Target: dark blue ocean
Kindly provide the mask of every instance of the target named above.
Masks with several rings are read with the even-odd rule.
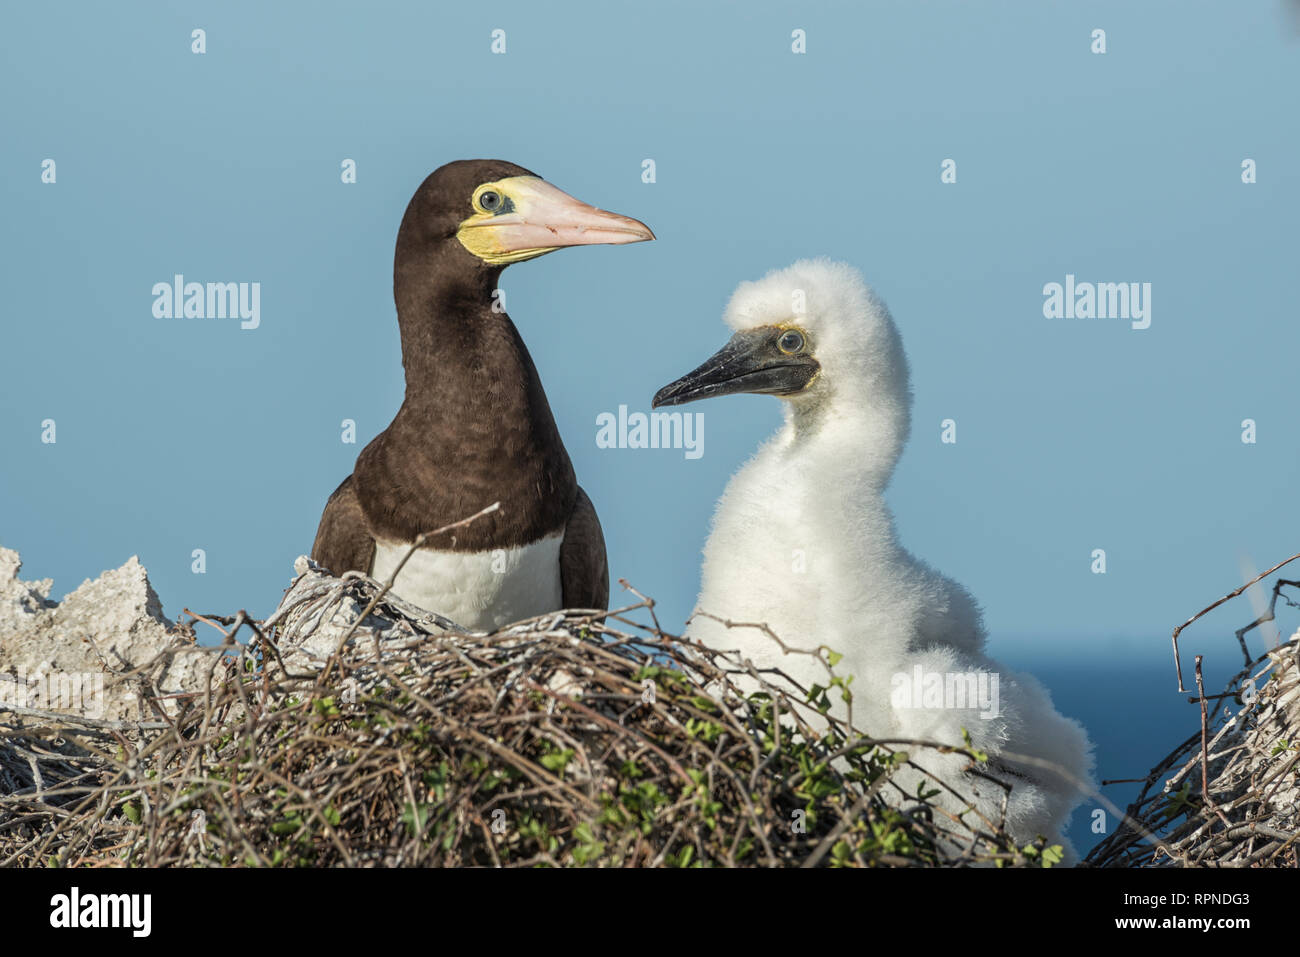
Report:
[[[991,644],[991,652],[1004,665],[1034,674],[1049,687],[1058,711],[1081,721],[1090,733],[1097,760],[1096,780],[1142,778],[1181,742],[1200,729],[1199,707],[1187,700],[1191,695],[1178,693],[1169,634],[1132,639],[1107,639],[1092,643],[1086,652],[1062,656],[1051,648],[1024,643]],[[1198,651],[1204,656],[1203,669],[1207,694],[1219,693],[1244,664],[1236,639],[1229,633],[1222,638],[1190,637],[1181,640],[1185,686],[1194,690],[1193,658]],[[1082,857],[1106,835],[1092,833],[1092,810],[1099,804],[1089,799],[1075,813],[1069,833]],[[1140,784],[1117,784],[1101,788],[1103,794],[1123,811],[1140,790]],[[1256,657],[1265,650],[1258,636],[1249,645]],[[1118,823],[1108,810],[1106,824],[1111,831]]]

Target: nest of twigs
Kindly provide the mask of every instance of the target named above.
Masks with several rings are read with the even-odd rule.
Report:
[[[150,698],[150,665],[112,679],[138,682],[155,720],[111,723],[0,715],[0,852],[0,865],[161,866],[187,865],[322,866],[921,866],[945,864],[1042,865],[1042,847],[1017,848],[997,822],[949,814],[927,800],[941,790],[905,797],[892,780],[909,755],[874,743],[826,716],[825,689],[802,689],[780,674],[763,673],[760,690],[740,692],[734,678],[752,667],[661,632],[645,599],[604,616],[568,612],[485,635],[455,633],[383,594],[382,586],[362,576],[330,577],[306,562],[277,613],[265,622],[191,615],[182,628],[219,630],[207,689],[162,703]]]
[[[1102,867],[1165,866],[1234,867],[1300,867],[1300,633],[1255,659],[1249,653],[1246,635],[1266,622],[1273,622],[1279,601],[1296,609],[1300,581],[1276,580],[1266,611],[1236,633],[1246,663],[1221,695],[1205,694],[1200,655],[1195,659],[1196,694],[1187,699],[1200,710],[1200,727],[1151,770],[1120,828],[1092,850],[1084,864]],[[1196,615],[1175,632],[1175,642],[1182,629],[1225,601],[1243,593],[1245,586]]]

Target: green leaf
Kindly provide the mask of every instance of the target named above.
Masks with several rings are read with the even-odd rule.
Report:
[[[423,804],[415,805],[407,804],[403,808],[402,819],[413,836],[422,833],[428,821],[428,812],[431,805]]]
[[[987,763],[989,759],[987,752],[977,749],[973,744],[971,736],[968,729],[963,726],[962,731],[963,740],[967,747],[967,749],[974,760],[980,763]]]
[[[574,755],[575,753],[573,749],[564,749],[559,751],[544,755],[539,759],[541,764],[547,769],[557,773],[562,772]]]
[[[302,827],[302,821],[299,816],[296,815],[286,818],[271,825],[271,831],[278,836],[288,836],[297,832]]]
[[[842,866],[846,865],[850,862],[852,849],[846,841],[840,840],[832,847],[831,852],[832,861],[837,865]]]

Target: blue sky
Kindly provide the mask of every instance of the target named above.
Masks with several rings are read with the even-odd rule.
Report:
[[[1164,681],[1170,628],[1241,581],[1243,561],[1262,568],[1299,549],[1294,490],[1299,487],[1295,222],[1300,194],[1300,34],[1280,0],[1236,3],[971,3],[566,5],[280,4],[6,5],[0,13],[0,273],[7,301],[0,361],[0,544],[22,551],[26,577],[54,577],[56,596],[138,553],[173,618],[182,610],[270,613],[312,539],[324,500],[402,400],[390,266],[397,223],[416,184],[444,161],[477,156],[514,160],[584,200],[646,221],[660,237],[653,245],[566,250],[505,273],[509,310],[531,349],[576,467],[604,522],[612,573],[655,597],[670,628],[691,610],[710,513],[729,476],[780,419],[777,400],[742,395],[703,404],[705,452],[597,448],[598,414],[647,408],[656,389],[694,366],[726,339],[719,312],[736,283],[808,255],[829,255],[859,265],[892,309],[910,358],[916,397],[913,435],[889,494],[905,544],[980,597],[997,653],[1050,668],[1058,695],[1074,696],[1069,662],[1103,675],[1111,662]],[[150,288],[179,272],[191,280],[260,282],[261,326],[154,319]],[[1152,283],[1152,324],[1044,318],[1043,286],[1071,274],[1080,281]],[[1208,653],[1230,658],[1240,607],[1188,634]],[[340,442],[341,420],[357,421],[357,445]],[[957,444],[939,442],[943,419],[957,420]],[[342,160],[356,160],[357,183],[340,182]],[[206,30],[206,54],[191,53],[192,29]],[[791,30],[806,31],[807,53],[791,53]],[[506,30],[506,54],[491,53],[492,30]],[[957,162],[957,183],[939,181],[944,159]],[[191,573],[193,549],[206,550],[206,574]],[[56,420],[57,443],[41,443],[43,420]],[[43,160],[56,160],[57,182],[41,182]],[[1257,442],[1241,442],[1245,418],[1256,420]],[[1106,30],[1106,54],[1089,50],[1097,28]],[[1246,158],[1256,161],[1257,183],[1240,179]],[[1106,574],[1091,572],[1096,548],[1107,554]],[[642,182],[642,160],[655,160],[656,182]]]

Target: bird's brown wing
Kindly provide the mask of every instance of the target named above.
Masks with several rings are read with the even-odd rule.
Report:
[[[567,522],[560,553],[562,599],[564,608],[608,609],[609,579],[605,544],[600,523],[593,505],[583,489],[579,486],[574,507]]]
[[[348,571],[371,572],[375,551],[375,540],[357,498],[353,477],[349,475],[330,497],[323,512],[311,554],[312,559],[338,577]]]

